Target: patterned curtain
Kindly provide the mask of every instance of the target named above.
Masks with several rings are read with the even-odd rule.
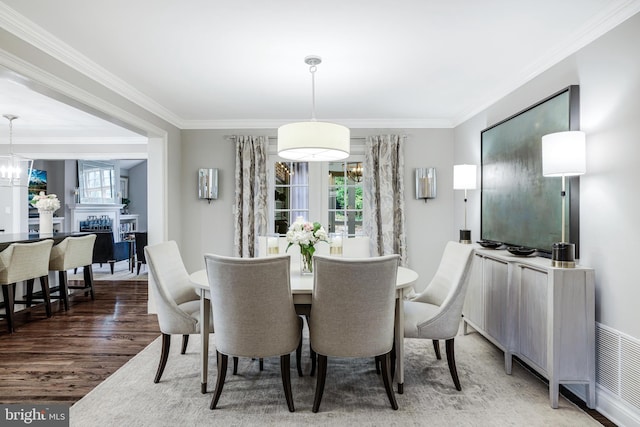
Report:
[[[267,228],[268,209],[267,200],[267,154],[268,138],[263,136],[236,136],[235,200],[234,213],[235,226],[234,245],[235,256],[242,257],[253,257],[257,255],[257,244],[258,236],[266,234]]]
[[[370,237],[373,252],[379,255],[392,254],[399,254],[401,258],[401,265],[408,266],[408,261],[406,245],[403,173],[404,173],[404,158],[403,153],[404,137],[397,135],[381,135],[368,137],[366,141],[364,170],[366,171],[363,181],[364,201],[364,225],[365,233]]]

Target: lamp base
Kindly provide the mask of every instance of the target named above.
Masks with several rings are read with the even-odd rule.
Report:
[[[562,242],[558,243],[554,243],[552,246],[552,267],[563,268],[574,268],[576,264],[575,263],[575,244],[571,243]]]
[[[472,243],[471,238],[471,230],[460,230],[460,238],[459,243],[467,244],[471,244]]]

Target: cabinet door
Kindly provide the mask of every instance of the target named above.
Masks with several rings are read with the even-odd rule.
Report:
[[[490,258],[485,258],[484,263],[483,275],[484,277],[485,299],[485,328],[489,335],[493,338],[506,349],[508,343],[509,321],[509,306],[508,308],[509,294],[508,263]]]
[[[484,313],[483,270],[483,256],[475,255],[472,263],[467,293],[463,310],[464,317],[479,328],[484,330]]]
[[[520,265],[519,336],[520,354],[528,359],[546,372],[547,364],[547,342],[548,288],[548,277],[547,273]]]

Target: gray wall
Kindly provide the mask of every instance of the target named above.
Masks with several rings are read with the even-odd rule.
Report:
[[[513,114],[570,84],[579,84],[581,93],[581,129],[587,133],[587,173],[581,177],[581,233],[581,264],[595,268],[596,274],[596,320],[640,340],[640,324],[637,307],[640,296],[640,288],[637,284],[638,275],[633,260],[640,235],[637,218],[640,211],[640,199],[638,195],[640,147],[640,56],[637,43],[640,38],[640,15],[636,15],[618,27],[516,90],[492,106],[455,129],[456,162],[469,161],[480,164],[479,142],[481,130]],[[469,201],[472,213],[470,217],[474,235],[479,237],[480,223],[480,203],[478,195]],[[456,217],[461,216],[462,202],[456,199]]]
[[[182,255],[188,271],[204,268],[203,254],[209,252],[225,255],[233,255],[233,215],[235,155],[233,142],[224,136],[237,134],[248,135],[276,135],[276,129],[258,130],[188,130],[182,132],[182,172],[181,187],[182,197],[181,208],[183,212],[182,235],[183,242]],[[419,290],[425,286],[435,271],[445,244],[449,240],[457,240],[457,231],[462,225],[453,223],[453,206],[452,171],[454,133],[452,129],[352,129],[352,137],[392,133],[407,135],[405,150],[405,191],[407,239],[410,266],[420,274]],[[418,167],[435,167],[437,171],[438,191],[436,199],[426,202],[414,199],[414,169]],[[219,169],[219,198],[209,203],[197,199],[197,170],[205,167]]]

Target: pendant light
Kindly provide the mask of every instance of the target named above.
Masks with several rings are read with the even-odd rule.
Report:
[[[317,69],[317,65],[321,63],[321,58],[317,56],[307,56],[304,61],[309,67],[312,79],[312,116],[310,121],[292,123],[281,126],[278,130],[277,146],[279,156],[286,159],[303,162],[310,161],[329,161],[340,160],[348,157],[350,153],[350,133],[349,129],[341,125],[316,120],[315,111],[315,73]]]
[[[5,114],[3,115],[9,122],[9,135],[8,154],[4,155],[0,155],[0,186],[9,186],[14,187],[21,186],[28,187],[29,177],[31,173],[33,161],[13,153],[13,120],[17,119],[17,116],[10,114]],[[26,176],[23,172],[27,172]]]

